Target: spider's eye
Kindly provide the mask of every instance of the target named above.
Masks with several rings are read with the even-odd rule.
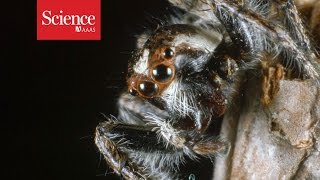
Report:
[[[138,87],[138,90],[143,96],[151,98],[151,97],[155,96],[158,92],[158,85],[154,83],[148,81],[144,81],[140,83]]]
[[[172,68],[167,66],[163,64],[161,64],[157,66],[152,70],[152,75],[155,81],[162,83],[166,82],[172,78],[173,74],[173,70]]]
[[[129,89],[129,91],[130,95],[135,96],[139,93],[137,91],[133,89]]]
[[[167,47],[164,51],[164,57],[167,59],[172,58],[174,54],[174,51],[172,49],[168,48]]]

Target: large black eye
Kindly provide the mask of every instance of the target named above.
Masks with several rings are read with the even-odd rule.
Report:
[[[174,51],[172,49],[168,48],[167,47],[164,51],[164,57],[168,59],[173,57],[174,53]]]
[[[157,66],[152,70],[152,74],[154,78],[157,82],[162,82],[162,83],[167,81],[171,79],[173,75],[173,71],[170,67],[163,65],[165,64],[161,64]]]
[[[150,98],[156,95],[158,91],[158,85],[154,83],[146,81],[144,81],[140,83],[138,87],[139,92],[144,96],[149,97],[150,97]]]

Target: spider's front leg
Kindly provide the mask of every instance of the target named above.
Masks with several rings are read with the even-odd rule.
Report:
[[[139,152],[141,157],[144,151],[149,153],[157,151],[164,151],[165,152],[170,150],[165,148],[166,146],[160,142],[158,142],[155,132],[151,131],[153,127],[148,127],[129,124],[124,124],[116,123],[111,120],[99,124],[96,130],[95,142],[100,151],[103,155],[109,166],[119,175],[127,179],[149,179],[151,174],[147,172],[145,168],[133,161],[131,156],[139,156]]]
[[[128,158],[127,154],[119,149],[118,144],[111,139],[111,138],[107,136],[109,135],[108,130],[110,130],[115,125],[111,123],[107,123],[101,124],[99,125],[96,130],[95,143],[99,149],[99,150],[103,155],[108,164],[118,175],[122,176],[126,179],[147,179],[147,175],[144,173],[142,168],[137,166],[134,162]]]

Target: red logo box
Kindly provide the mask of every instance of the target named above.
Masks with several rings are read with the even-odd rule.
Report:
[[[101,40],[101,34],[100,30],[101,26],[100,0],[37,0],[37,40]]]

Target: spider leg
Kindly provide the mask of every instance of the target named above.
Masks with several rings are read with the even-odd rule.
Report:
[[[96,131],[95,142],[95,143],[99,149],[99,150],[103,155],[109,166],[118,174],[122,177],[126,179],[147,179],[147,175],[144,173],[142,168],[137,166],[133,161],[129,159],[126,153],[121,151],[116,143],[106,136],[104,135],[104,131],[102,130],[100,126],[98,126]]]
[[[95,142],[100,151],[104,156],[110,167],[119,175],[126,179],[162,179],[165,177],[168,179],[174,179],[189,176],[178,171],[178,167],[184,160],[184,155],[183,151],[178,149],[173,146],[169,146],[164,141],[160,141],[158,136],[153,126],[143,126],[118,123],[110,120],[99,124],[97,127],[96,132]]]
[[[296,33],[292,37],[293,33],[284,28],[286,24],[284,22],[272,21],[265,14],[272,14],[271,9],[265,8],[259,9],[260,6],[253,7],[248,1],[236,0],[232,1],[230,0],[226,1],[216,0],[212,1],[212,8],[217,17],[225,27],[232,40],[241,47],[243,47],[244,53],[249,53],[249,58],[247,61],[253,60],[252,56],[256,56],[266,51],[275,55],[276,56],[281,55],[284,66],[290,69],[295,69],[297,72],[302,74],[302,78],[311,78],[315,79],[319,78],[319,65],[313,56],[308,54],[310,51],[306,52],[305,48],[301,50],[299,44],[310,44],[308,39],[302,29],[297,26],[296,31],[301,31],[301,33]],[[290,21],[298,17],[294,15],[292,8],[295,8],[294,4],[287,3],[283,6],[291,8],[288,12],[286,18]],[[296,41],[295,36],[299,36],[300,39],[307,38],[300,43]],[[297,25],[301,21],[299,17]],[[302,24],[299,25],[303,28]]]
[[[279,13],[283,12],[283,23],[284,23],[287,30],[294,39],[299,47],[300,48],[307,52],[312,53],[312,47],[310,43],[310,40],[308,36],[302,20],[299,15],[299,13],[295,5],[294,4],[293,0],[284,0],[286,1],[280,0],[274,0],[277,5]]]
[[[126,148],[127,149],[132,149],[142,151],[167,151],[171,152],[175,149],[166,146],[166,144],[159,140],[155,131],[152,130],[156,127],[150,126],[143,126],[128,124],[117,123],[110,120],[99,124],[97,128],[97,132],[99,136],[107,137],[117,143],[121,145],[120,149]]]
[[[213,0],[212,3],[212,8],[215,14],[225,28],[233,42],[244,50],[245,54],[246,53],[256,54],[256,52],[263,50],[268,46],[267,34],[271,37],[277,37],[277,31],[273,23],[266,21],[265,15],[256,12],[260,12],[267,11],[265,7],[263,10],[257,8],[253,9],[247,1],[239,0],[229,1]]]
[[[314,71],[309,67],[314,67],[315,71],[319,73],[314,73],[315,77],[319,78],[320,66],[316,56],[315,53],[316,52],[315,47],[312,46],[309,38],[309,34],[305,27],[303,22],[299,15],[297,8],[294,3],[293,0],[274,0],[279,12],[284,14],[283,15],[283,22],[284,26],[296,43],[296,45],[300,50],[304,52],[304,55],[308,60],[306,67],[307,70]],[[291,58],[295,58],[293,55]]]
[[[219,153],[225,154],[228,153],[230,146],[227,142],[220,138],[219,137],[208,134],[199,133],[198,131],[194,130],[184,130],[180,128],[174,128],[170,120],[166,120],[155,117],[151,115],[149,117],[151,120],[151,124],[157,126],[156,130],[162,140],[167,143],[167,146],[171,145],[178,149],[181,149],[189,158],[193,159],[197,159],[199,154],[201,156],[211,157]]]

